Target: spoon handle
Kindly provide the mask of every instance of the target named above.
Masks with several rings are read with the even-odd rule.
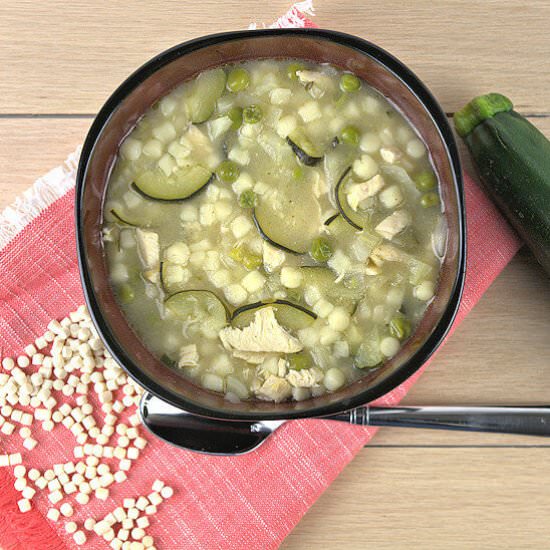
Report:
[[[347,422],[353,424],[367,426],[387,426],[489,432],[544,436],[550,436],[550,407],[524,406],[517,407],[511,406],[487,406],[461,407],[439,406],[395,407],[380,407],[368,406],[354,409],[345,413],[324,417],[327,419]]]

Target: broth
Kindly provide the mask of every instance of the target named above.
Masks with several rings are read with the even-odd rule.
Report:
[[[307,64],[300,61],[260,60],[210,70],[179,86],[150,109],[123,142],[107,187],[104,209],[103,239],[112,286],[128,321],[147,346],[168,365],[209,390],[223,393],[230,399],[303,400],[343,388],[395,355],[414,331],[436,291],[443,247],[438,234],[443,221],[437,181],[426,147],[403,117],[384,97],[355,76],[328,65]]]

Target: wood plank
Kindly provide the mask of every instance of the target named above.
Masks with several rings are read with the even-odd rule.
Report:
[[[53,0],[43,4],[26,0],[4,0],[0,5],[0,19],[3,23],[0,44],[3,60],[0,70],[0,113],[94,113],[115,87],[131,72],[154,54],[180,42],[208,33],[246,28],[251,21],[270,23],[287,10],[290,0],[276,0],[269,3],[259,3],[252,0],[227,0],[221,9],[218,1],[206,0],[199,3],[158,0],[139,4],[126,0],[116,2],[98,1],[91,8],[89,2]],[[317,25],[359,35],[381,45],[408,64],[428,85],[449,113],[457,109],[476,94],[497,90],[511,96],[520,111],[531,113],[549,112],[547,91],[550,86],[550,71],[545,70],[550,53],[550,42],[547,38],[547,23],[550,19],[550,3],[537,0],[526,0],[522,3],[487,0],[483,2],[464,2],[449,0],[438,2],[435,13],[433,1],[427,0],[405,3],[399,0],[388,0],[375,9],[361,0],[353,0],[335,5],[331,0],[315,0]]]
[[[548,548],[548,527],[541,515],[550,505],[550,494],[545,481],[550,462],[547,449],[389,449],[374,448],[362,451],[319,499],[282,545],[283,550],[327,548],[394,550],[424,549],[437,550],[480,548],[486,550]]]
[[[42,118],[30,118],[26,119],[0,119],[0,133],[3,137],[0,141],[0,210],[12,203],[16,196],[32,185],[35,180],[56,166],[64,162],[68,155],[82,143],[92,121],[90,118],[78,119]]]

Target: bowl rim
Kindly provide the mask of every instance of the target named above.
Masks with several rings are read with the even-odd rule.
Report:
[[[137,69],[120,84],[101,107],[90,128],[82,147],[76,176],[75,209],[77,250],[79,270],[85,301],[94,324],[106,348],[112,356],[132,378],[149,392],[170,404],[201,416],[233,421],[307,418],[324,416],[339,413],[371,402],[390,392],[404,382],[423,366],[438,348],[448,333],[457,314],[464,287],[466,264],[466,222],[463,180],[457,145],[446,115],[432,94],[414,73],[400,61],[388,52],[373,43],[353,35],[331,30],[311,28],[302,29],[269,29],[233,31],[206,35],[176,45],[156,55]],[[189,401],[156,382],[137,366],[116,340],[102,314],[86,265],[85,242],[83,236],[82,204],[88,165],[96,143],[112,114],[126,97],[140,84],[152,74],[170,62],[193,51],[227,41],[268,36],[280,36],[286,34],[325,40],[349,47],[373,58],[405,85],[424,107],[441,136],[450,165],[458,209],[457,246],[457,269],[448,302],[431,334],[410,359],[381,381],[352,397],[304,410],[286,411],[279,413],[257,412],[253,414],[237,411],[214,410],[194,402]]]

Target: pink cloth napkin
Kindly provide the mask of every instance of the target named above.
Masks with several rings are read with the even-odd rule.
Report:
[[[75,505],[74,520],[81,524],[86,517],[102,517],[121,503],[123,498],[149,493],[152,482],[158,477],[175,488],[175,495],[160,507],[147,532],[154,537],[156,547],[162,549],[275,549],[320,495],[351,459],[374,436],[375,430],[318,420],[304,420],[287,423],[256,451],[244,456],[231,458],[206,456],[180,450],[146,435],[149,444],[129,473],[128,481],[114,486],[106,503],[93,498],[87,506]],[[76,257],[73,211],[74,165],[57,169],[40,180],[15,209],[8,209],[0,218],[0,356],[19,355],[24,346],[43,333],[51,319],[63,317],[83,302]],[[468,225],[468,243],[469,253],[465,294],[455,326],[462,320],[519,248],[518,239],[475,183],[465,176]],[[4,549],[52,550],[78,547],[63,528],[64,522],[51,522],[44,517],[50,505],[44,494],[34,498],[32,512],[19,513],[16,502],[21,496],[13,487],[13,477],[10,468],[0,468],[0,546]],[[23,464],[43,470],[55,463],[73,460],[74,437],[60,424],[49,434],[36,424],[32,434],[40,443],[32,452],[22,449],[19,437],[0,437],[0,452],[23,451]],[[419,376],[420,372],[379,401],[389,405],[398,403]],[[314,26],[298,9],[294,8],[278,22],[279,26],[297,25]],[[108,548],[108,543],[88,532],[87,548]]]

